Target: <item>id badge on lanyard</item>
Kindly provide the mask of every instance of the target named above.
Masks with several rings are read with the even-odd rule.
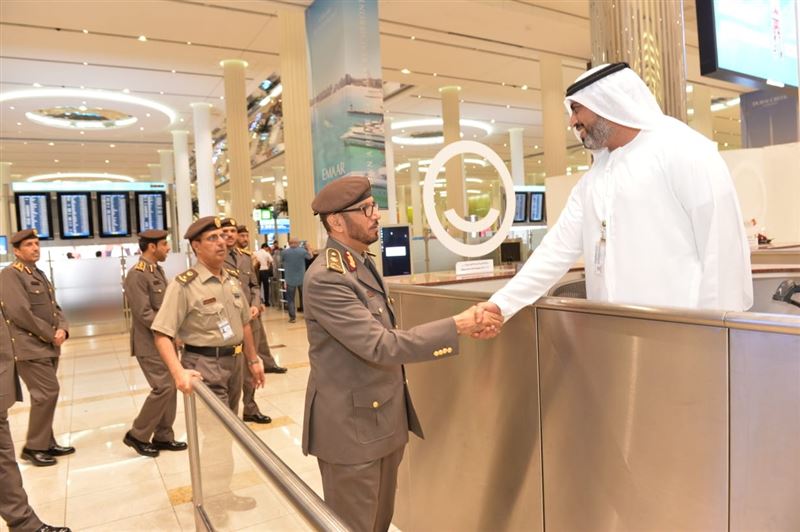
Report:
[[[229,340],[234,337],[234,333],[231,325],[228,319],[218,314],[219,321],[217,323],[220,332],[224,340]]]

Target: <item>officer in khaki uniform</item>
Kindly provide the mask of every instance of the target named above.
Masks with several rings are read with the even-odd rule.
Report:
[[[219,218],[211,216],[201,218],[188,227],[185,235],[197,257],[197,261],[193,268],[180,274],[169,284],[161,306],[151,327],[155,334],[155,345],[173,377],[179,390],[185,393],[191,393],[193,379],[199,377],[235,414],[242,388],[242,352],[255,388],[262,386],[264,381],[263,365],[255,350],[251,331],[249,307],[239,281],[225,270],[224,262],[227,251]],[[203,435],[203,454],[213,455],[218,462],[212,479],[204,479],[204,485],[209,484],[208,493],[225,493],[223,503],[227,509],[244,509],[252,507],[255,503],[252,499],[237,496],[229,492],[233,471],[232,443],[226,433],[221,433],[204,408],[199,410],[198,419]],[[184,352],[179,362],[172,339],[179,337],[184,343]]]
[[[302,452],[318,457],[326,503],[356,532],[386,531],[389,527],[393,513],[398,468],[402,458],[409,430],[422,437],[422,429],[413,407],[403,368],[404,363],[430,361],[459,354],[458,334],[469,334],[476,329],[474,307],[456,316],[424,324],[405,331],[397,329],[391,300],[367,250],[369,245],[378,239],[379,211],[372,197],[369,181],[362,177],[343,177],[329,184],[321,190],[312,203],[313,210],[320,215],[329,237],[325,250],[310,267],[304,279],[305,311],[311,369],[306,394]]]
[[[74,447],[57,445],[52,426],[60,388],[57,376],[58,359],[62,345],[68,336],[68,326],[61,309],[56,302],[52,286],[43,272],[35,266],[40,256],[39,239],[34,228],[14,233],[11,239],[16,262],[0,271],[0,301],[9,331],[14,356],[19,374],[29,391],[31,399],[31,406],[26,443],[22,450],[21,456],[36,466],[56,465],[56,457],[74,453]]]
[[[256,272],[249,251],[241,249],[238,244],[238,237],[241,226],[237,226],[234,218],[223,218],[222,223],[222,229],[226,240],[227,252],[225,260],[225,268],[230,275],[239,279],[249,308],[251,320],[250,322],[257,353],[262,360],[266,373],[283,373],[287,370],[278,366],[269,349],[266,332],[260,319],[260,289]],[[242,397],[244,406],[243,415],[244,421],[265,424],[270,423],[272,418],[261,413],[254,397],[255,391],[249,379],[243,378]]]
[[[2,311],[0,311],[0,358],[0,516],[7,524],[11,532],[71,532],[67,527],[56,527],[42,523],[29,504],[15,456],[13,441],[8,421],[8,409],[17,401],[22,401],[22,394],[14,362],[9,334]]]
[[[167,241],[168,231],[160,230],[148,230],[139,234],[139,248],[142,253],[139,262],[128,271],[124,282],[126,298],[130,307],[132,316],[131,345],[131,355],[135,356],[151,389],[131,429],[126,434],[122,441],[141,455],[155,457],[162,450],[179,451],[187,449],[186,443],[175,441],[173,427],[176,415],[176,387],[166,366],[159,356],[150,327],[162,303],[168,281],[159,263],[165,261],[171,249]]]
[[[227,250],[222,234],[220,218],[209,216],[198,219],[188,228],[185,237],[189,241],[198,259],[195,267],[180,274],[169,284],[160,308],[151,327],[155,334],[155,343],[160,355],[168,367],[179,389],[186,393],[191,392],[191,379],[201,377],[222,401],[235,412],[238,400],[237,389],[241,390],[241,353],[245,353],[254,385],[263,386],[264,375],[261,360],[255,353],[251,332],[249,307],[239,281],[228,273],[223,266]],[[184,342],[184,353],[179,363],[172,339],[178,337]]]

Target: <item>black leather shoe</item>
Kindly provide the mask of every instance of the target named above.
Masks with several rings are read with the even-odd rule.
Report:
[[[287,372],[287,368],[278,366],[275,366],[264,369],[265,373],[283,374]]]
[[[148,442],[141,441],[131,436],[130,432],[127,432],[123,439],[123,443],[128,446],[133,448],[140,455],[148,457],[157,457],[159,454],[159,450],[154,447]]]
[[[261,424],[267,424],[272,422],[270,417],[260,413],[253,415],[244,415],[242,419],[246,422],[251,422]]]
[[[52,466],[57,464],[57,460],[45,451],[32,450],[25,447],[23,447],[21,454],[21,458],[31,462],[33,466],[40,467]]]
[[[38,532],[71,532],[71,529],[67,527],[49,525],[47,524],[42,524],[42,526],[35,531]]]
[[[75,453],[75,448],[71,446],[61,446],[57,444],[50,447],[47,451],[48,454],[55,457],[69,455]]]
[[[151,445],[154,448],[158,450],[173,451],[181,451],[186,450],[188,446],[187,443],[173,440],[171,441],[161,441],[153,439]]]

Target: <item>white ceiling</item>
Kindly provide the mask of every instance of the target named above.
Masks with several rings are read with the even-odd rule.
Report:
[[[253,90],[262,79],[280,71],[277,13],[280,9],[311,2],[159,0],[72,1],[68,0],[1,0],[0,5],[0,93],[32,87],[35,82],[46,87],[81,87],[121,91],[155,100],[178,111],[180,119],[172,128],[191,129],[191,102],[213,103],[214,126],[220,124],[224,110],[221,59],[242,58],[248,62],[248,90]],[[508,128],[523,126],[527,173],[535,173],[541,168],[538,145],[542,144],[539,57],[544,51],[562,56],[564,85],[568,84],[584,69],[590,54],[588,4],[587,0],[379,0],[383,80],[413,85],[410,89],[386,101],[386,116],[396,120],[440,115],[439,86],[456,84],[462,87],[461,117],[495,122],[495,134],[482,140],[508,159]],[[149,179],[148,164],[158,163],[157,149],[171,149],[171,136],[161,117],[140,115],[137,127],[85,133],[39,126],[24,118],[24,111],[45,106],[43,101],[4,102],[0,108],[0,160],[13,163],[12,174],[18,179],[41,173],[76,171],[105,171]],[[712,96],[729,98],[738,95],[736,86],[699,77],[692,1],[686,1],[687,64],[689,80],[713,86]],[[734,147],[738,142],[738,108],[715,114],[715,128]],[[432,158],[438,147],[395,147],[396,165],[410,157]],[[254,174],[269,175],[269,170],[258,169]],[[570,145],[576,141],[564,127]],[[584,161],[577,150],[575,163]],[[406,67],[412,74],[400,73]]]

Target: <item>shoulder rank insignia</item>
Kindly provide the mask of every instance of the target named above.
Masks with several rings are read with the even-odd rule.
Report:
[[[135,270],[143,272],[146,268],[146,264],[144,261],[140,261],[136,264],[135,269]]]
[[[238,248],[237,248],[240,253],[248,256],[251,256],[251,251],[246,249]]]
[[[23,271],[25,267],[24,266],[21,262],[14,262],[12,266],[15,269],[21,272]]]
[[[345,251],[345,259],[348,270],[352,272],[356,270],[357,266],[356,261],[352,254],[348,251]]]
[[[344,268],[342,264],[342,260],[341,253],[336,249],[332,248],[328,248],[326,251],[326,267],[330,270],[336,271],[340,273],[344,274]]]
[[[225,269],[230,276],[238,279],[239,277],[239,271],[238,269],[228,268],[226,267]]]
[[[190,269],[176,276],[176,280],[182,285],[186,285],[192,281],[197,278],[197,273],[194,269]]]

